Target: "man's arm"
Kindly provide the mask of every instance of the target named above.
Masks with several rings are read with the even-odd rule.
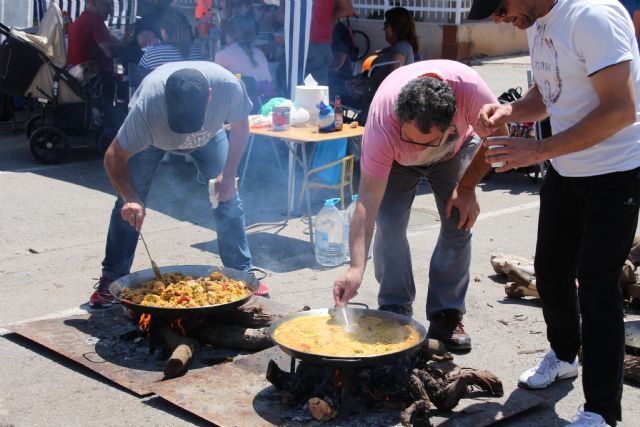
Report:
[[[342,18],[351,16],[355,13],[352,5],[351,0],[335,0],[334,3],[333,16],[333,20],[336,21]]]
[[[219,192],[219,201],[224,201],[234,199],[236,192],[236,175],[239,164],[244,153],[249,135],[249,126],[248,117],[246,117],[230,124],[231,129],[230,131],[228,156],[221,175],[216,180],[216,186]]]
[[[336,305],[343,305],[356,295],[361,283],[365,269],[368,250],[373,236],[375,221],[387,184],[387,180],[373,177],[363,172],[360,180],[357,205],[350,224],[349,242],[351,262],[349,269],[335,281],[333,294]]]
[[[117,137],[116,137],[105,153],[104,160],[104,166],[107,174],[112,184],[124,202],[121,214],[124,220],[130,224],[138,231],[140,231],[145,215],[145,208],[136,189],[130,177],[127,163],[133,154],[122,147]]]
[[[483,144],[480,144],[471,161],[447,202],[445,209],[446,218],[450,218],[455,207],[459,211],[458,229],[470,230],[476,221],[480,213],[480,206],[477,200],[475,189],[476,187],[489,170],[491,166],[485,162],[485,153],[487,149]],[[489,136],[504,136],[508,135],[508,130],[506,126],[502,125]]]

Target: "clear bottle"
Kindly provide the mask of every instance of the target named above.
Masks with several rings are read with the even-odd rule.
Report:
[[[336,204],[341,200],[338,198],[326,200],[324,206],[320,211],[316,219],[316,223],[314,231],[314,240],[315,244],[314,249],[316,260],[321,266],[337,266],[342,264],[345,259],[345,237],[344,233],[345,227],[345,218],[342,212],[337,209]]]
[[[343,108],[341,104],[341,99],[340,95],[336,95],[335,97],[334,108],[334,112],[335,130],[337,131],[341,131],[343,127],[344,117],[344,113]]]

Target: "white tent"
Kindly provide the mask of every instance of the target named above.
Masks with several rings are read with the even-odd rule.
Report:
[[[285,40],[285,53],[287,77],[287,87],[290,95],[290,99],[294,99],[295,86],[303,82],[310,34],[313,0],[285,0],[285,26],[284,30]]]

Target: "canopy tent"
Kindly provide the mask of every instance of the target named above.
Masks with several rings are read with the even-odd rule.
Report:
[[[304,81],[305,66],[307,57],[312,14],[313,0],[285,0],[285,26],[284,30],[285,42],[285,51],[287,87],[290,99],[294,99],[294,93],[296,85],[300,84]]]

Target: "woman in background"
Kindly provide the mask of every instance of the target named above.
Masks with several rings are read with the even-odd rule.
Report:
[[[384,30],[385,34],[385,39],[390,45],[382,50],[378,55],[373,64],[391,61],[398,61],[399,64],[391,67],[391,71],[401,66],[415,62],[419,51],[419,43],[414,20],[410,12],[406,9],[402,7],[396,7],[385,12]]]
[[[189,60],[202,60],[200,50],[192,44],[192,32],[185,16],[176,9],[169,8],[161,19],[159,24],[162,41],[162,43],[148,47],[145,51],[140,61],[139,65],[144,68],[152,70],[166,63]]]
[[[235,74],[239,74],[243,77],[251,77],[256,81],[260,94],[269,97],[275,96],[275,91],[272,85],[272,78],[269,72],[268,62],[263,52],[259,49],[252,46],[257,36],[257,29],[254,19],[249,15],[236,15],[229,21],[227,37],[228,44],[226,48],[217,53],[215,57],[215,62]]]

